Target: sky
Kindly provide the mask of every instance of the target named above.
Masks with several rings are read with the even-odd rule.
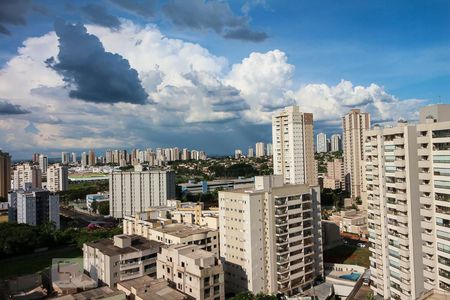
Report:
[[[371,113],[372,123],[387,124],[402,119],[416,121],[420,107],[436,103],[450,103],[450,2],[445,0],[411,1],[367,1],[353,0],[278,1],[131,0],[72,1],[0,0],[0,148],[11,153],[14,159],[30,158],[31,153],[38,152],[55,157],[62,151],[83,151],[94,147],[98,152],[108,149],[175,147],[203,150],[210,154],[231,154],[235,148],[246,149],[259,141],[271,142],[271,115],[284,106],[299,105],[302,111],[314,113],[315,132],[341,133],[340,117],[354,107]]]

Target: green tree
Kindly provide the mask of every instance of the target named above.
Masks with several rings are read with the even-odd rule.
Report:
[[[97,213],[98,209],[98,202],[94,199],[91,204],[91,208],[94,213]]]
[[[109,201],[103,201],[98,204],[98,213],[102,215],[109,215],[110,211]]]

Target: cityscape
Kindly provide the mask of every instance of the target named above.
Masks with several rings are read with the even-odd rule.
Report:
[[[76,1],[0,0],[0,68],[0,276],[0,299],[221,300],[450,300],[450,100],[449,80],[450,4],[444,1],[375,3],[359,1],[312,1],[126,0]],[[380,38],[387,44],[383,47],[374,45]],[[399,57],[412,61],[407,68]],[[369,45],[373,57],[365,57]]]

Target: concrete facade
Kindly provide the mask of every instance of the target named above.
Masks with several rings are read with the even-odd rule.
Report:
[[[212,253],[201,249],[195,245],[172,245],[174,246],[162,247],[161,252],[158,256],[157,263],[157,270],[158,278],[163,278],[174,284],[176,289],[188,295],[193,299],[204,300],[225,300],[224,278],[224,274],[222,265],[219,259]]]
[[[305,185],[283,185],[283,176],[263,176],[255,178],[255,189],[224,191],[219,192],[220,255],[224,264],[225,274],[225,280],[227,292],[236,292],[247,290],[254,292],[274,293],[281,292],[290,295],[297,294],[309,288],[315,278],[323,274],[320,204],[319,188]]]

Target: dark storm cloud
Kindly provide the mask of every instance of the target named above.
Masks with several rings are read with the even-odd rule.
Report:
[[[25,16],[30,6],[31,0],[0,0],[0,33],[7,35],[11,34],[9,30],[4,25],[26,25],[26,20]]]
[[[147,18],[153,17],[155,13],[158,0],[137,0],[133,1],[127,0],[109,0],[112,2],[126,10],[144,17]]]
[[[265,40],[268,36],[262,32],[255,32],[250,29],[248,24],[249,20],[248,17],[235,15],[232,11],[229,5],[225,2],[214,1],[194,0],[190,1],[188,6],[184,0],[172,0],[163,6],[163,13],[170,19],[172,23],[180,27],[201,30],[212,30],[228,39],[235,39],[252,41],[257,42]]]
[[[247,40],[245,41],[259,42],[264,41],[268,37],[266,33],[265,32],[261,32],[253,31],[246,27],[242,27],[244,28],[239,28],[234,30],[230,30],[226,32],[223,36],[228,39]]]
[[[47,60],[48,65],[62,75],[65,81],[73,88],[69,93],[70,97],[92,102],[101,103],[110,103],[125,102],[137,104],[144,104],[149,103],[148,96],[142,87],[136,71],[130,67],[128,60],[117,54],[106,52],[100,40],[94,35],[88,34],[86,28],[80,24],[73,25],[64,23],[61,19],[55,23],[55,31],[59,39],[59,47],[58,62],[53,57]]]
[[[0,115],[16,115],[27,114],[31,112],[27,110],[18,105],[13,104],[5,100],[0,100]]]
[[[119,19],[115,16],[108,14],[108,13],[105,7],[99,5],[93,4],[87,4],[81,8],[81,10],[88,20],[93,23],[101,26],[108,27],[114,29],[116,29],[120,27],[120,23]]]

